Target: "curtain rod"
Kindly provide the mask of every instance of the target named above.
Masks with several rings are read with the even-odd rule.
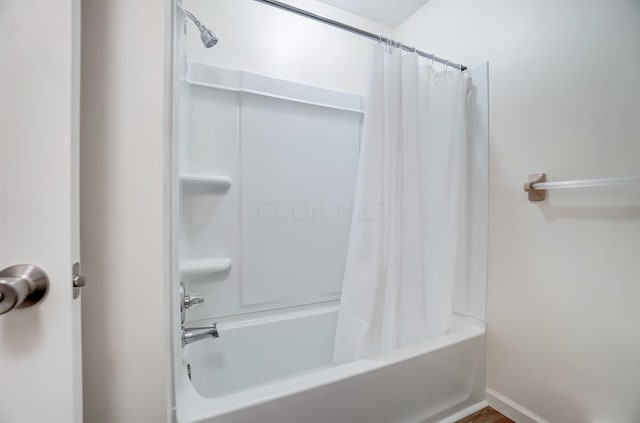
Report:
[[[287,4],[276,0],[255,0],[255,1],[276,7],[335,27],[382,43],[387,43],[393,45],[399,45],[402,50],[409,52],[414,52],[422,57],[433,60],[444,65],[458,69],[462,71],[467,70],[466,66],[459,64],[450,61],[422,51],[413,47],[407,46],[389,38],[371,33],[367,31],[351,26],[311,12]]]

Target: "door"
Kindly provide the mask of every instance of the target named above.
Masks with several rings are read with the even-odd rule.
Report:
[[[0,316],[0,423],[78,423],[82,421],[80,299],[73,299],[72,265],[79,260],[78,204],[79,54],[79,0],[1,0],[0,8],[0,270],[19,264],[33,264],[44,270],[49,278],[48,290],[40,302],[27,308],[11,310]],[[8,278],[0,279],[0,283],[7,283]]]

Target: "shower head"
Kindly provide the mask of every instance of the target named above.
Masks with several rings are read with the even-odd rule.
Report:
[[[202,25],[200,28],[201,35],[201,39],[205,48],[210,48],[214,46],[218,43],[218,39],[217,37],[213,32]]]
[[[205,48],[210,48],[214,46],[218,43],[218,39],[214,32],[207,28],[202,24],[200,22],[192,13],[185,9],[183,9],[186,16],[190,18],[197,27],[199,29],[200,33],[201,40]]]

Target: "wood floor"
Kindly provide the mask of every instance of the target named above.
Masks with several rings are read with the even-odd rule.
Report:
[[[475,413],[463,419],[458,421],[457,423],[516,423],[510,419],[501,414],[494,409],[490,407],[486,407],[486,408]]]

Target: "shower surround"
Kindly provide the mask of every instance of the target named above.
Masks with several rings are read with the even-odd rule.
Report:
[[[469,205],[470,254],[465,264],[469,277],[454,285],[452,324],[446,334],[391,351],[340,365],[333,364],[333,352],[355,184],[365,101],[361,96],[193,62],[181,84],[177,125],[175,189],[180,193],[174,204],[176,237],[180,242],[176,257],[175,280],[185,282],[188,293],[201,293],[205,299],[203,307],[187,310],[187,325],[204,326],[216,321],[220,336],[180,347],[179,324],[175,323],[174,371],[177,421],[185,423],[209,423],[265,421],[283,423],[340,421],[371,423],[408,422],[452,422],[484,407],[486,254],[488,121],[487,116],[487,65],[470,69],[468,106],[470,140]]]

